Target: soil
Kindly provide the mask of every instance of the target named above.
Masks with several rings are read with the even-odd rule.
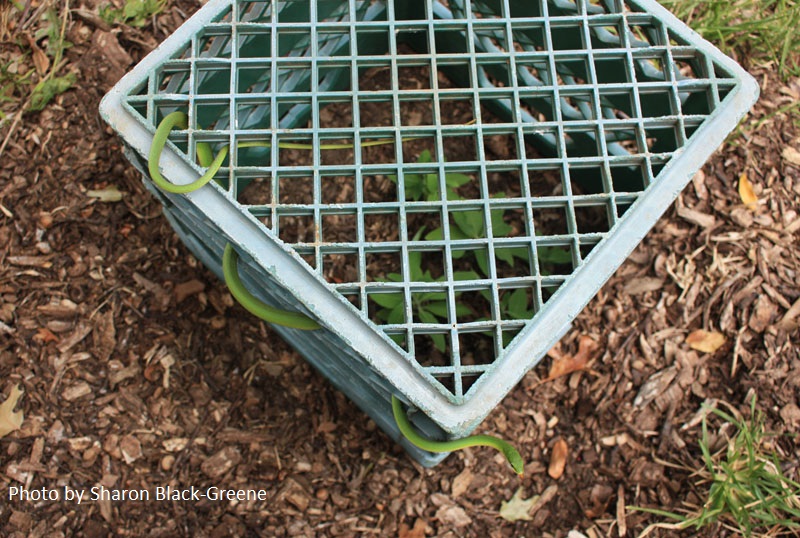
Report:
[[[0,136],[9,138],[0,163],[0,387],[6,396],[16,384],[22,388],[23,426],[0,440],[0,536],[361,536],[565,536],[574,529],[589,537],[638,535],[662,518],[628,508],[642,506],[674,511],[702,504],[706,490],[691,472],[702,467],[698,413],[703,403],[728,402],[747,416],[749,398],[755,395],[787,474],[799,480],[800,442],[800,425],[799,266],[800,165],[789,149],[800,150],[800,129],[778,109],[800,98],[800,80],[782,83],[772,66],[748,66],[761,82],[762,98],[737,135],[724,145],[573,324],[572,329],[539,367],[529,373],[479,429],[513,440],[529,463],[521,480],[510,471],[499,455],[484,447],[458,451],[432,470],[420,467],[270,329],[235,304],[222,283],[187,251],[162,215],[159,205],[121,154],[120,141],[97,116],[100,97],[131,67],[199,7],[199,2],[179,0],[143,28],[106,28],[90,15],[98,6],[85,1],[68,25],[67,69],[78,73],[79,83],[39,113],[25,113],[15,127],[5,121]],[[100,485],[110,489],[199,488],[264,489],[265,501],[105,501],[93,502],[8,500],[11,487],[88,489]],[[575,355],[586,336],[598,344],[587,368],[552,380],[547,375],[556,359]],[[542,495],[530,521],[509,522],[500,517],[500,507],[521,488],[525,498]],[[723,333],[725,344],[711,354],[691,349],[686,337],[699,328]],[[551,479],[548,470],[555,445],[568,447],[563,476]],[[745,206],[736,187],[744,173],[754,186],[758,206]],[[103,202],[87,193],[114,186],[123,194],[119,202]],[[681,535],[721,537],[734,535],[720,525]],[[0,44],[3,55],[20,54],[11,38]],[[712,420],[709,433],[721,440],[722,425]],[[649,536],[675,536],[675,530],[655,529]]]

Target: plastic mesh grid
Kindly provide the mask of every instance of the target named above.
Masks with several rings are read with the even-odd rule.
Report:
[[[151,128],[174,109],[188,111],[190,129],[172,134],[171,141],[194,162],[199,142],[234,148],[217,178],[219,185],[307,261],[309,266],[428,371],[435,386],[460,402],[478,377],[491,369],[513,338],[615,228],[629,209],[740,81],[633,1],[466,1],[410,3],[307,1],[263,2],[239,1],[191,39],[183,51],[169,59],[126,99],[127,107]],[[280,147],[288,143],[311,144],[311,150]],[[265,147],[239,148],[241,142],[261,142]],[[351,148],[323,149],[331,144],[351,144]]]

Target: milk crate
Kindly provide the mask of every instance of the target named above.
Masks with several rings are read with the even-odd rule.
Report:
[[[226,244],[239,255],[239,273],[249,292],[270,306],[302,314],[320,325],[316,331],[274,326],[281,336],[423,465],[434,465],[444,456],[423,452],[406,442],[393,420],[390,401],[393,394],[412,408],[410,419],[427,437],[442,439],[467,436],[568,330],[574,318],[615,271],[756,100],[759,88],[746,72],[652,0],[284,0],[280,1],[212,0],[114,86],[101,105],[102,116],[116,131],[177,233],[200,260],[219,275]],[[204,174],[214,179],[189,193],[168,193],[154,184],[147,162],[158,126],[175,111],[185,114],[171,132],[155,171],[173,185],[191,184]]]

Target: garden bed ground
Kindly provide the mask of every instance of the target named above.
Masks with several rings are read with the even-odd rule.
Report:
[[[725,401],[744,411],[748,395],[756,394],[770,431],[795,434],[800,426],[800,361],[798,341],[800,164],[788,149],[800,150],[800,130],[776,110],[800,96],[800,80],[783,85],[770,67],[750,66],[762,85],[763,98],[735,137],[699,173],[672,208],[578,318],[568,334],[540,367],[529,373],[479,429],[514,440],[529,463],[522,481],[490,449],[461,450],[430,471],[417,465],[265,325],[236,306],[223,285],[191,256],[161,215],[160,208],[121,153],[120,142],[97,116],[99,100],[124,72],[200,6],[180,0],[144,29],[109,30],[84,13],[69,22],[66,62],[79,76],[78,88],[64,93],[42,112],[25,114],[10,136],[0,166],[0,390],[6,396],[15,383],[24,388],[22,429],[0,439],[0,525],[7,536],[403,536],[566,536],[571,529],[593,536],[635,536],[660,518],[624,508],[632,505],[674,510],[702,503],[704,488],[695,486],[691,470],[701,468],[699,411],[703,402]],[[110,488],[198,487],[261,488],[269,492],[266,502],[97,502],[78,506],[69,502],[7,502],[9,486],[87,488],[100,484]],[[562,354],[574,354],[585,336],[598,345],[587,370],[546,382],[549,365]],[[521,486],[525,496],[543,495],[531,521],[507,522],[498,512]],[[686,335],[700,328],[724,333],[726,343],[713,354],[692,350]],[[800,438],[782,435],[771,441],[786,463],[785,473],[798,477]],[[557,481],[546,473],[553,445],[561,438],[569,448],[565,472]],[[744,173],[754,185],[759,202],[755,209],[744,206],[736,186]],[[114,186],[123,194],[118,202],[103,202],[88,193]],[[698,531],[697,536],[728,536],[731,532],[719,527]],[[0,44],[3,59],[20,52],[9,40]],[[86,1],[79,7],[90,14],[98,6]],[[652,536],[673,536],[676,532],[657,530]]]

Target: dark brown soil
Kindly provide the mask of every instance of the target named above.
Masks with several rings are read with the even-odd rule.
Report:
[[[725,401],[744,411],[753,393],[771,431],[781,434],[797,433],[800,423],[800,347],[798,343],[800,166],[783,156],[786,148],[800,149],[800,129],[776,110],[790,100],[800,100],[800,79],[784,85],[769,68],[752,69],[762,83],[763,99],[743,125],[742,133],[721,149],[580,316],[552,354],[511,393],[479,429],[514,440],[529,463],[523,480],[516,477],[497,454],[485,448],[456,452],[435,469],[422,469],[264,324],[235,304],[223,285],[189,253],[161,215],[160,207],[121,154],[120,142],[97,116],[99,100],[123,73],[199,7],[195,1],[179,0],[144,28],[107,31],[89,16],[74,16],[68,27],[67,67],[79,74],[79,83],[40,113],[26,113],[11,134],[0,165],[0,401],[17,385],[24,388],[22,428],[0,439],[0,531],[3,536],[472,536],[565,536],[573,529],[587,536],[636,536],[660,518],[625,507],[645,506],[674,511],[703,503],[704,488],[696,486],[691,470],[702,467],[696,416],[703,402]],[[36,502],[9,500],[10,487],[88,489],[98,485],[116,489],[199,488],[264,489],[264,501]],[[553,358],[577,352],[580,337],[596,340],[599,348],[587,370],[545,382]],[[499,516],[500,507],[521,487],[525,497],[544,495],[531,521],[507,522]],[[785,473],[798,479],[800,436],[778,435],[772,445],[786,463]],[[727,342],[713,354],[694,351],[685,340],[696,328],[722,332]],[[546,472],[556,441],[565,440],[569,451],[564,475],[555,481]],[[743,205],[736,187],[743,172],[754,185],[760,203],[754,210]],[[123,193],[121,202],[104,203],[86,193],[113,185]],[[20,55],[21,46],[10,36],[0,47],[4,56]],[[688,536],[732,536],[720,526],[684,534]],[[471,112],[453,109],[453,121],[469,122]],[[656,530],[650,536],[674,536],[676,531]],[[0,130],[2,139],[10,132],[10,120]],[[97,7],[88,1],[79,7],[90,12]]]

